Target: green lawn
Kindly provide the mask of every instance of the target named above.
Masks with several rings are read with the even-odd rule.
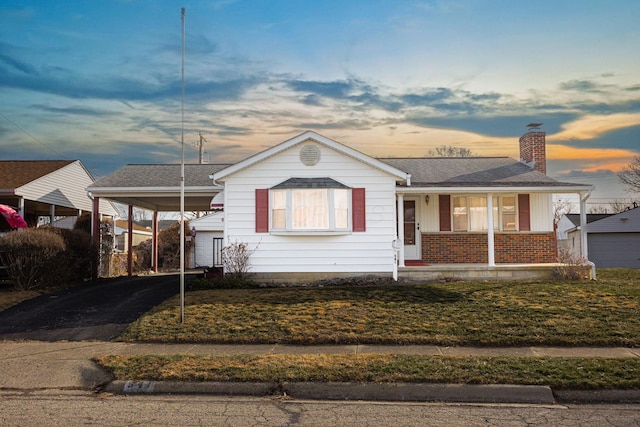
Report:
[[[640,270],[599,270],[599,280],[595,282],[464,282],[432,283],[415,285],[303,288],[221,289],[186,292],[185,323],[180,324],[179,297],[168,300],[135,322],[120,338],[125,341],[164,342],[339,344],[367,343],[390,344],[425,344],[493,346],[556,345],[565,346],[640,346]]]

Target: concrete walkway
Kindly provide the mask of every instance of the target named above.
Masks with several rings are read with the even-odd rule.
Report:
[[[272,384],[222,383],[137,383],[118,381],[113,382],[110,376],[91,361],[93,357],[111,355],[157,354],[161,355],[182,354],[215,355],[232,354],[404,354],[460,356],[574,357],[640,358],[640,349],[624,348],[600,348],[532,347],[498,348],[454,347],[411,345],[407,346],[357,345],[321,346],[300,346],[275,344],[261,345],[169,344],[145,344],[95,341],[66,342],[14,341],[0,341],[0,390],[30,392],[40,390],[67,390],[71,389],[91,391],[106,385],[106,390],[113,392],[212,393],[223,394],[266,394],[283,385]],[[404,384],[386,385],[346,384],[338,385],[316,384],[290,384],[286,394],[302,398],[364,399],[371,400],[431,400],[536,403],[552,403],[556,400],[548,387],[516,386],[472,386],[425,384]],[[640,390],[634,391],[612,391],[607,399],[618,401],[640,401]],[[586,399],[594,399],[593,392]]]

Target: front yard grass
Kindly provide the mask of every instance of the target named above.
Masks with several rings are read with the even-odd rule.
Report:
[[[126,341],[153,342],[334,344],[425,344],[475,346],[516,346],[539,345],[578,346],[640,346],[640,270],[611,269],[599,271],[599,280],[594,282],[443,282],[412,285],[337,287],[312,287],[204,290],[187,292],[185,303],[185,324],[180,323],[179,297],[169,299],[131,325],[119,339]]]
[[[97,358],[96,362],[111,372],[116,379],[139,381],[213,381],[254,382],[351,382],[392,383],[397,382],[420,383],[547,385],[555,389],[640,389],[640,359],[556,358],[512,357],[458,357],[372,354],[342,355],[295,355],[167,356],[108,356]]]
[[[0,285],[0,311],[4,310],[25,300],[33,298],[39,295],[40,293],[32,290],[28,291],[19,291],[15,290],[8,285]]]

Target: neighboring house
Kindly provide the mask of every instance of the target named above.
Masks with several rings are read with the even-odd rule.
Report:
[[[114,251],[121,252],[128,252],[128,220],[116,220],[114,230]],[[133,223],[132,232],[132,246],[136,246],[144,241],[152,239],[153,235],[151,228],[145,227],[136,223]]]
[[[36,226],[40,217],[47,217],[47,222],[53,224],[56,217],[77,217],[83,212],[92,212],[92,200],[87,196],[86,187],[94,182],[93,178],[79,160],[28,161],[24,160],[1,160],[0,165],[0,203],[14,207],[23,216],[30,226]],[[100,215],[115,216],[119,213],[112,204],[105,200],[100,203],[99,210]]]
[[[640,268],[640,206],[614,215],[609,215],[587,223],[586,227],[587,239],[587,252],[589,260],[595,263],[597,267],[605,268],[609,267]],[[574,238],[579,242],[580,229],[577,227],[567,232],[568,240],[573,241]],[[575,248],[574,254],[581,256],[579,243]]]
[[[580,228],[580,214],[573,214],[569,213],[562,216],[556,225],[556,232],[558,243],[558,248],[569,251],[575,258],[581,258],[581,233],[579,232]],[[587,224],[613,215],[614,214],[586,214],[586,222]]]
[[[593,186],[559,182],[546,176],[545,132],[531,131],[519,139],[522,162],[505,157],[433,158],[398,158],[376,159],[316,133],[309,131],[232,165],[191,165],[186,177],[186,201],[194,194],[190,210],[196,210],[197,198],[209,193],[210,206],[224,205],[224,243],[243,242],[251,249],[251,272],[262,278],[294,280],[338,275],[369,274],[423,273],[451,275],[451,267],[460,277],[473,270],[480,277],[512,277],[509,269],[515,265],[531,273],[533,265],[551,265],[557,261],[551,194],[556,193],[577,193],[585,201]],[[128,165],[87,189],[96,197],[107,197],[133,205],[137,196],[142,204],[151,205],[154,193],[175,199],[178,187],[161,185],[154,191],[154,182],[144,177],[160,173],[159,165]],[[195,175],[208,166],[212,180],[207,187],[188,184],[203,181]],[[170,182],[178,182],[174,168],[164,168],[172,177]],[[135,189],[130,186],[134,175],[137,179]]]

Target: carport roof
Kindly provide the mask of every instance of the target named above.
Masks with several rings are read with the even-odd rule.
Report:
[[[129,164],[98,180],[86,189],[94,196],[107,198],[118,203],[140,207],[156,211],[180,211],[181,164]],[[216,172],[229,166],[229,164],[186,164],[184,172],[185,210],[196,211],[210,210],[210,202],[213,196],[221,191],[221,187],[214,184],[210,176]]]

